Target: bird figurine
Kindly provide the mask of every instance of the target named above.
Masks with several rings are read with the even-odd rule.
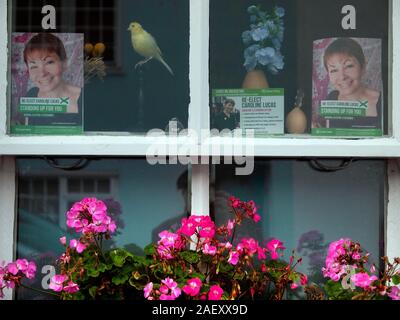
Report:
[[[146,63],[152,59],[156,59],[162,63],[172,75],[174,74],[170,66],[166,63],[162,57],[162,53],[155,40],[153,36],[145,30],[143,28],[138,22],[131,22],[128,29],[131,33],[131,39],[132,45],[135,51],[146,59],[139,62],[135,66],[135,68]]]

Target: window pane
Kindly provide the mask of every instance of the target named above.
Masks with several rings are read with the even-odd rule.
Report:
[[[68,182],[68,192],[75,193],[77,193],[81,191],[81,180],[76,178],[71,178],[67,180]]]
[[[187,168],[179,165],[169,166],[158,165],[154,166],[149,165],[145,159],[106,159],[92,162],[82,170],[71,172],[50,167],[44,160],[21,158],[17,160],[19,180],[29,181],[37,179],[37,175],[41,175],[41,181],[48,179],[57,180],[60,187],[56,195],[45,193],[38,194],[31,192],[23,195],[18,189],[18,198],[17,257],[35,260],[38,266],[38,271],[34,286],[42,289],[42,279],[47,275],[40,272],[45,265],[54,266],[56,260],[62,252],[63,248],[58,239],[66,234],[68,240],[73,238],[78,239],[79,235],[72,229],[66,229],[66,212],[75,202],[87,197],[97,197],[105,202],[110,216],[115,220],[118,228],[112,239],[103,243],[106,249],[113,247],[123,247],[138,254],[142,253],[145,246],[154,241],[158,241],[158,233],[166,229],[177,228],[182,218],[189,214]],[[72,182],[89,181],[98,183],[98,192],[88,191],[74,187],[70,188]],[[30,290],[26,291],[22,289],[17,292],[17,299],[48,299],[45,295],[40,296]],[[62,185],[68,185],[67,191],[63,191]],[[58,159],[60,164],[64,164],[64,159]],[[27,199],[31,199],[31,208]]]
[[[25,179],[20,179],[18,186],[19,189],[21,194],[29,194],[30,192],[30,181]]]
[[[83,181],[83,191],[86,192],[92,192],[92,194],[95,190],[95,182],[93,178],[85,178]]]
[[[97,182],[97,191],[100,193],[106,193],[110,192],[110,180],[103,179],[99,179]]]
[[[12,83],[10,90],[12,96],[10,132],[14,134],[76,134],[103,131],[144,133],[153,128],[166,129],[171,119],[179,122],[179,126],[187,127],[189,98],[189,1],[130,0],[84,1],[55,0],[46,2],[15,0],[12,2],[11,33],[11,73]],[[32,68],[35,58],[31,54],[35,48],[38,55],[45,50],[53,51],[61,76],[53,77],[51,83],[47,83],[49,79],[39,79],[36,72],[42,67],[37,64]],[[146,39],[156,39],[151,52],[145,51],[145,44],[134,38],[135,46],[132,45],[131,32],[127,30],[130,24],[136,20],[137,29],[133,29],[134,35],[141,34],[144,30],[150,34]],[[41,11],[44,4],[55,7],[55,21]],[[171,37],[180,40],[171,42]],[[46,36],[36,35],[45,32]],[[47,29],[43,29],[42,21]],[[60,100],[66,97],[70,100]]]
[[[384,242],[383,225],[384,209],[384,191],[386,166],[384,161],[376,160],[362,160],[353,162],[345,169],[333,172],[323,172],[313,169],[308,161],[282,160],[259,160],[255,162],[254,172],[249,176],[235,176],[235,169],[230,165],[217,165],[213,176],[210,197],[212,211],[215,212],[215,219],[218,225],[225,223],[230,216],[227,200],[232,195],[245,201],[254,200],[262,219],[256,224],[249,221],[238,229],[238,237],[252,237],[265,245],[266,240],[275,237],[283,241],[286,248],[286,260],[293,249],[304,258],[299,270],[308,274],[310,281],[319,284],[324,282],[321,269],[324,265],[328,244],[341,238],[350,238],[360,243],[365,250],[371,253],[370,261],[380,265],[379,257],[383,256]],[[340,165],[340,160],[321,161],[324,166],[334,167]]]
[[[322,0],[293,0],[259,1],[256,8],[253,1],[210,0],[210,51],[211,127],[218,129],[254,129],[259,136],[268,136],[287,133],[323,136],[380,136],[388,133],[388,62],[389,0],[357,0],[348,5],[342,1]],[[344,60],[337,61],[338,57],[347,57],[353,72],[349,73]]]
[[[58,196],[59,191],[59,187],[58,180],[56,179],[47,179],[47,193],[50,195],[54,195]]]
[[[33,182],[33,194],[43,194],[44,192],[44,181],[41,179],[34,179]]]

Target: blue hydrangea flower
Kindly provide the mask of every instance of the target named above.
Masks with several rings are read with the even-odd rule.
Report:
[[[258,60],[259,63],[265,66],[266,65],[272,62],[274,57],[276,53],[275,49],[271,47],[265,47],[267,48],[262,48],[258,50],[255,52],[255,56]]]
[[[242,40],[245,45],[251,44],[252,40],[251,32],[247,30],[242,33]]]
[[[271,40],[272,44],[277,51],[278,49],[278,52],[281,48],[281,41],[277,38],[272,38]]]
[[[253,40],[257,42],[257,41],[261,41],[265,39],[269,36],[269,32],[267,28],[265,27],[259,27],[251,31],[251,35]]]
[[[275,10],[275,14],[280,18],[281,18],[285,15],[285,11],[284,8],[280,7],[276,7]]]
[[[244,55],[245,61],[244,65],[248,71],[255,69],[256,66],[258,62],[256,57],[255,54],[260,48],[260,45],[256,44],[253,44],[244,51]]]
[[[242,33],[242,40],[246,47],[244,51],[244,65],[248,71],[253,70],[259,66],[265,67],[270,73],[275,74],[284,68],[284,58],[281,52],[282,44],[284,36],[284,24],[282,18],[285,14],[285,10],[281,7],[275,7],[271,13],[266,12],[255,6],[250,6],[247,11],[250,15],[250,30],[247,30]]]
[[[258,12],[258,8],[256,6],[252,5],[250,6],[249,6],[247,10],[249,14],[257,14]]]

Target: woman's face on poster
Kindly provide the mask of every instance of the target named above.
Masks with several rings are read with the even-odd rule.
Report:
[[[349,95],[355,93],[362,85],[361,81],[363,73],[363,69],[360,64],[358,60],[353,56],[343,53],[334,53],[328,57],[326,62],[330,83],[339,91],[341,95]]]
[[[64,64],[56,53],[43,50],[35,50],[30,53],[27,57],[27,64],[30,78],[34,85],[38,87],[39,91],[43,93],[49,93],[56,89],[62,82],[62,74],[64,70]]]

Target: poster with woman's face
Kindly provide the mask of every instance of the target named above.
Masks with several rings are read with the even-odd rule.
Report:
[[[312,100],[312,134],[316,135],[337,136],[381,136],[383,124],[383,96],[382,73],[382,44],[381,39],[369,38],[327,38],[314,41],[313,46]]]
[[[84,61],[83,54],[84,38],[83,34],[73,33],[13,33],[11,39],[11,88],[12,92],[11,99],[11,117],[10,130],[12,134],[78,134],[82,133],[84,70]]]

